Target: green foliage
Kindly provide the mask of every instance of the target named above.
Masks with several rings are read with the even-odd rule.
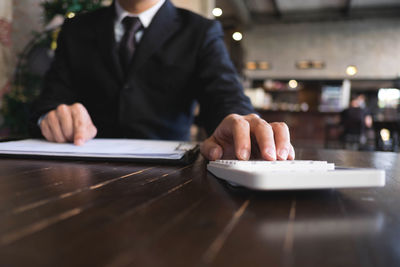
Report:
[[[10,93],[5,95],[3,99],[3,103],[4,123],[10,130],[10,134],[13,136],[28,136],[29,111],[33,102],[29,100],[38,96],[32,91],[31,95],[26,93],[23,87],[19,87],[13,86],[13,87]]]
[[[28,66],[32,66],[32,61],[39,59],[31,57],[31,52],[42,48],[50,53],[54,53],[55,44],[59,29],[50,32],[33,33],[32,38],[18,58],[14,77],[10,92],[3,97],[2,102],[2,111],[4,119],[4,123],[3,127],[9,129],[12,136],[28,136],[28,131],[29,111],[34,101],[40,93],[42,87],[43,77],[40,73],[39,75]],[[47,0],[42,3],[45,25],[57,15],[67,16],[71,11],[75,14],[96,9],[102,6],[102,0],[55,0],[51,1]]]
[[[44,32],[40,34],[35,32],[32,39],[25,48],[23,52],[19,56],[14,78],[10,92],[4,95],[2,102],[2,111],[4,119],[4,127],[9,129],[12,136],[24,136],[28,135],[28,129],[29,111],[33,102],[39,94],[41,90],[43,77],[38,74],[33,72],[29,67],[30,55],[32,50],[42,47],[45,49],[49,47],[52,40],[51,32]]]
[[[42,6],[44,10],[44,16],[46,24],[50,22],[54,17],[56,15],[60,15],[64,16],[70,12],[76,13],[77,14],[81,12],[91,11],[96,9],[102,6],[102,1],[98,0],[59,0],[47,1],[49,0],[42,2]]]

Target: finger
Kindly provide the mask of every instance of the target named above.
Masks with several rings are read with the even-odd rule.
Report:
[[[255,137],[258,145],[258,148],[261,154],[261,157],[266,160],[276,160],[276,151],[274,137],[274,133],[271,125],[257,115],[255,114],[251,114],[244,117],[248,120],[250,124],[250,130],[251,134]]]
[[[74,130],[74,137],[73,137],[75,146],[76,145],[82,145],[87,141],[91,139],[96,135],[97,131],[92,122],[88,113],[86,109],[82,104],[77,103],[73,105],[72,104],[71,108]]]
[[[42,134],[45,138],[47,140],[51,142],[55,142],[55,139],[54,139],[50,129],[48,125],[48,122],[46,118],[41,121],[40,126]]]
[[[63,134],[60,125],[60,123],[57,116],[55,111],[53,110],[54,111],[50,111],[46,117],[46,119],[54,140],[59,143],[67,142],[66,141],[66,139]]]
[[[58,119],[60,123],[62,132],[64,136],[67,141],[73,141],[73,122],[70,107],[64,104],[57,106],[56,112]]]
[[[223,151],[222,147],[218,144],[214,136],[211,136],[211,137],[207,139],[201,144],[200,149],[201,152],[203,156],[207,159],[212,161],[215,160],[221,159],[223,155]]]
[[[235,152],[236,158],[240,160],[247,160],[250,158],[251,150],[250,127],[249,122],[245,119],[242,117],[238,115],[239,116],[232,116],[231,118],[230,125],[232,130],[233,144],[234,142]]]
[[[287,160],[291,149],[290,138],[289,130],[286,124],[284,123],[279,122],[275,122],[271,124],[274,134],[275,144],[277,155],[277,159],[282,160]]]
[[[71,106],[71,107],[73,122],[74,131],[74,135],[73,140],[74,138],[74,144],[79,146],[84,144],[88,137],[88,132],[87,134],[85,124],[87,123],[86,119],[85,112],[78,103]]]

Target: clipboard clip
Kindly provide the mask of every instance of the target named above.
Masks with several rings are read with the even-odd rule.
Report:
[[[181,142],[183,143],[179,143],[177,147],[176,146],[175,151],[190,151],[196,148],[198,145],[197,143],[189,142]]]

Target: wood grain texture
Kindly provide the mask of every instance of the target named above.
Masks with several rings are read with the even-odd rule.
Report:
[[[200,157],[193,164],[185,166],[171,166],[127,163],[12,159],[0,159],[0,266],[344,266],[400,266],[400,160],[397,153],[381,152],[361,152],[334,150],[297,150],[297,159],[326,160],[340,166],[381,168],[386,170],[387,184],[384,188],[266,192],[257,192],[239,188],[232,188],[206,171],[206,161]]]

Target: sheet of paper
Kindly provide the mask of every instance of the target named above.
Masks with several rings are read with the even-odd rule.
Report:
[[[89,141],[82,146],[78,146],[68,143],[59,144],[37,139],[26,139],[28,140],[15,141],[0,143],[0,154],[36,155],[55,156],[71,156],[113,158],[122,158],[177,159],[181,159],[187,150],[195,147],[195,144],[176,141],[143,140],[137,139],[94,139]]]

